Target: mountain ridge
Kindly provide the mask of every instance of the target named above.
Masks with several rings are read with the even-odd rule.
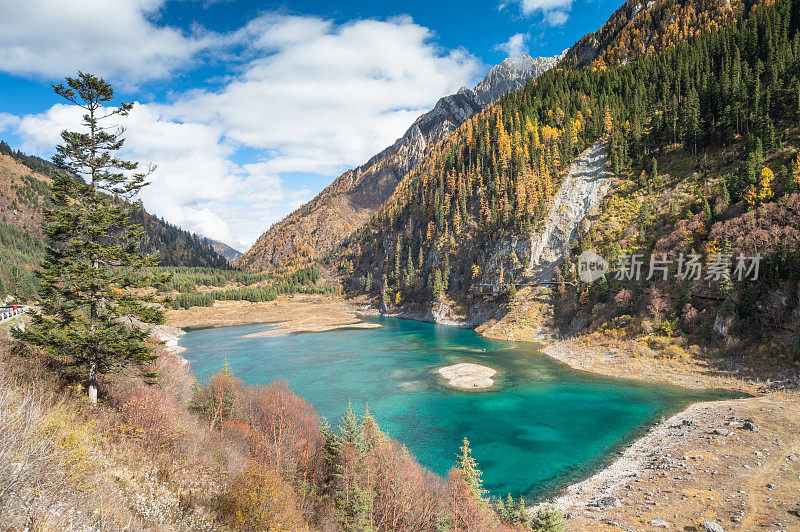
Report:
[[[364,164],[343,174],[310,201],[267,230],[236,264],[244,269],[251,271],[299,267],[328,253],[350,233],[368,221],[383,202],[391,196],[402,177],[417,166],[430,146],[452,134],[463,122],[508,92],[521,88],[526,83],[554,66],[563,57],[563,53],[557,56],[536,58],[523,54],[507,59],[492,68],[473,89],[463,87],[453,94],[440,98],[431,110],[418,117],[405,133],[391,145],[372,157]]]

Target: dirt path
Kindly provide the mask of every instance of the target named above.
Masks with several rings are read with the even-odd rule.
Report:
[[[567,176],[558,191],[548,214],[543,232],[532,235],[529,269],[533,278],[542,281],[550,281],[554,270],[567,256],[570,242],[576,237],[578,226],[605,195],[611,185],[610,174],[606,168],[606,143],[602,139],[582,153],[571,165]]]

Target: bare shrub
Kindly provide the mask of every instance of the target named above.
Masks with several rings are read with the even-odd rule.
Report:
[[[176,423],[179,413],[179,408],[174,401],[161,390],[156,388],[139,387],[131,392],[123,402],[120,408],[122,424],[118,427],[121,433],[132,439],[137,440],[145,447],[151,451],[168,451],[174,449],[182,433]]]
[[[6,516],[9,522],[22,527],[34,528],[46,522],[52,523],[58,507],[85,500],[91,488],[91,474],[93,470],[89,432],[85,424],[79,423],[62,403],[49,406],[50,398],[35,387],[22,388],[4,374],[0,379],[0,514]]]
[[[184,405],[188,403],[191,398],[192,387],[196,384],[196,379],[192,374],[186,360],[178,355],[171,353],[164,353],[152,363],[151,367],[152,371],[158,375],[156,383],[158,387],[164,390],[168,395]]]

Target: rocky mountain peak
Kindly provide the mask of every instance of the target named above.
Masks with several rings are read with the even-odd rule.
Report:
[[[564,57],[565,51],[555,56],[534,58],[527,54],[521,54],[507,58],[501,63],[492,68],[482,80],[476,85],[474,92],[478,101],[484,106],[491,104],[505,94],[520,89],[529,80],[537,77],[554,66],[558,61]]]

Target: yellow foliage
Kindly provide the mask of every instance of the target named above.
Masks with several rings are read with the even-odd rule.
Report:
[[[749,207],[752,208],[756,207],[760,201],[758,199],[759,195],[756,187],[751,185],[746,191],[744,195],[744,198]]]
[[[709,241],[706,245],[706,252],[708,256],[714,256],[720,254],[721,248],[717,243],[716,239]]]
[[[254,467],[234,480],[219,498],[217,508],[221,521],[238,530],[263,530],[267,531],[292,530],[305,530],[306,528],[296,502],[293,490],[274,472],[261,467]]]
[[[768,167],[763,167],[759,176],[757,185],[751,185],[744,194],[744,198],[750,208],[754,208],[768,201],[773,197],[774,193],[772,186],[774,178],[774,173]]]
[[[797,159],[794,166],[793,175],[793,180],[796,186],[800,188],[800,154],[798,154]]]
[[[768,167],[763,167],[761,173],[759,183],[759,193],[758,197],[760,202],[762,203],[772,198],[774,194],[772,187],[772,183],[774,179],[774,174]]]

